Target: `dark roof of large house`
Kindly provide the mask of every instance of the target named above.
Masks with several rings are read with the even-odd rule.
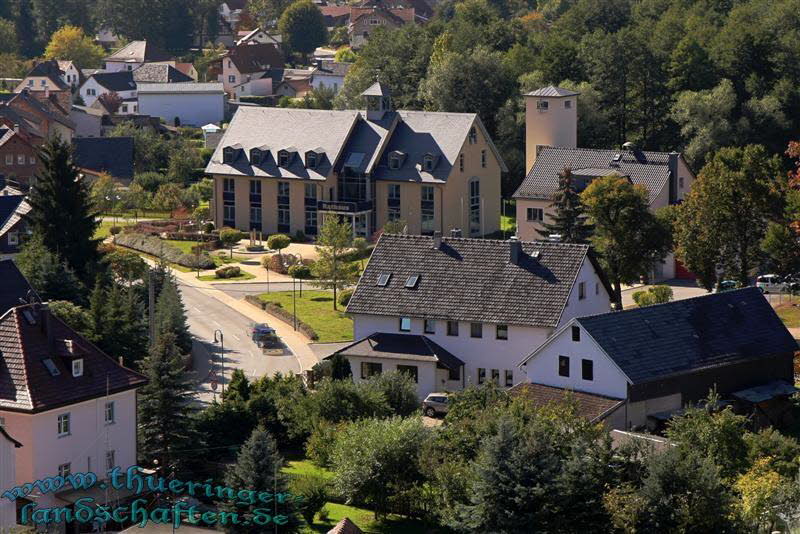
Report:
[[[0,315],[4,314],[11,308],[18,306],[22,303],[20,299],[28,299],[30,295],[35,295],[35,292],[12,260],[9,259],[0,261],[0,278],[3,282],[0,285]],[[0,197],[0,199],[5,198],[9,197]]]
[[[146,41],[132,41],[127,45],[111,55],[105,58],[105,61],[138,63],[167,61],[171,59],[170,55],[154,45],[150,44]]]
[[[540,147],[533,166],[522,183],[514,194],[514,198],[551,199],[558,188],[560,175],[566,167],[570,168],[573,175],[591,178],[616,173],[629,178],[633,184],[643,185],[648,190],[651,203],[667,185],[670,175],[670,153],[658,152],[632,152],[624,150],[617,150],[553,147]]]
[[[41,305],[25,305],[12,308],[0,317],[0,409],[27,412],[39,412],[119,392],[135,388],[147,383],[145,377],[120,365],[113,359],[74,331],[51,313],[43,312]],[[83,358],[83,376],[73,377],[71,363],[73,358]],[[48,325],[52,329],[51,336],[47,331]]]
[[[418,361],[427,361],[439,363],[446,368],[455,370],[464,365],[464,362],[426,336],[418,335],[376,332],[366,337],[336,351],[329,358],[335,354],[342,354],[348,356],[376,358],[403,359]]]
[[[283,68],[284,64],[283,56],[279,49],[273,44],[253,44],[251,45],[241,45],[232,49],[225,58],[230,59],[234,64],[240,73],[249,73],[260,72],[275,68]]]
[[[116,72],[103,72],[97,73],[91,76],[97,83],[108,90],[116,92],[131,91],[136,89],[136,84],[134,81],[133,73],[130,71],[118,71]]]
[[[74,147],[74,159],[77,167],[98,172],[105,172],[118,179],[133,179],[134,151],[133,137],[101,137],[99,138],[77,138],[73,139]]]
[[[52,81],[59,89],[64,90],[68,89],[70,86],[62,80],[61,76],[63,72],[60,67],[57,60],[47,60],[36,64],[26,77],[46,77]]]
[[[164,83],[187,82],[194,82],[194,79],[168,64],[151,64],[145,64],[132,71],[133,80],[138,83]]]
[[[557,326],[581,266],[588,257],[601,279],[605,279],[586,245],[566,244],[541,241],[519,242],[523,252],[517,265],[510,261],[510,241],[463,238],[443,238],[440,248],[434,248],[434,238],[422,236],[382,234],[348,305],[348,313],[378,315],[420,317],[424,318],[547,327]],[[420,276],[412,288],[405,287],[412,276]],[[381,275],[391,275],[384,286],[378,285]]]
[[[578,318],[576,320],[628,377],[634,383],[645,382],[669,376],[761,357],[768,357],[796,351],[799,346],[758,288],[751,287],[734,291],[724,292],[613,313]]]
[[[314,70],[313,74],[317,74],[333,76],[340,76],[344,77],[352,66],[354,63],[340,62],[328,60],[322,60]]]
[[[536,406],[544,406],[550,404],[554,404],[574,402],[577,414],[590,420],[590,422],[600,421],[626,401],[601,395],[566,389],[535,383],[521,383],[516,385],[508,392],[512,395],[530,400]]]

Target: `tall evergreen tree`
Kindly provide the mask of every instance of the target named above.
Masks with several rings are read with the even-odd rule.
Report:
[[[28,198],[31,210],[26,216],[34,233],[41,235],[45,247],[61,256],[83,282],[89,281],[98,258],[97,243],[94,234],[98,224],[91,200],[89,187],[85,181],[79,177],[79,172],[73,161],[73,150],[70,144],[56,136],[47,142],[42,149],[39,156],[42,163],[42,171],[37,177]]]
[[[169,276],[165,279],[157,300],[155,309],[156,335],[160,336],[166,333],[172,333],[175,337],[175,341],[182,354],[191,352],[192,340],[188,327],[185,311],[173,277]]]
[[[191,447],[193,442],[191,401],[193,396],[193,386],[184,368],[181,356],[176,346],[176,336],[170,332],[165,332],[160,335],[151,348],[149,355],[142,362],[141,371],[148,378],[148,383],[140,389],[138,406],[140,455],[142,461],[148,465],[156,465],[167,470],[166,472],[179,471],[190,460],[189,455],[182,451]]]
[[[559,235],[561,242],[583,244],[587,243],[594,229],[587,221],[579,194],[576,190],[571,169],[566,167],[559,176],[559,190],[554,194],[552,206],[557,210],[553,217],[553,223],[544,223],[545,235]]]
[[[84,303],[84,286],[77,278],[74,272],[57,254],[46,248],[40,234],[34,233],[23,246],[20,253],[15,260],[20,270],[43,300],[66,300],[80,305]]]
[[[239,488],[251,490],[257,493],[266,492],[273,494],[287,493],[288,481],[286,477],[281,471],[285,463],[278,451],[274,438],[260,425],[253,432],[240,451],[235,465],[231,466],[225,478],[226,486],[233,488]],[[288,534],[297,531],[301,523],[297,513],[296,503],[290,499],[274,499],[271,505],[255,504],[244,506],[228,501],[220,504],[221,509],[227,511],[235,511],[250,524],[226,525],[225,529],[226,533],[243,534],[259,534],[270,531],[273,523],[264,523],[259,520],[260,515],[253,513],[256,508],[268,509],[271,516],[284,516],[288,519],[285,524],[279,526],[279,532]]]

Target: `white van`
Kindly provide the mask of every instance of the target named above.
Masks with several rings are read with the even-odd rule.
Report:
[[[779,275],[771,274],[767,274],[756,277],[756,286],[764,293],[778,293],[784,291],[787,286]]]

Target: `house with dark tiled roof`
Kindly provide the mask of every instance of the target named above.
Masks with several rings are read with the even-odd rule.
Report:
[[[222,82],[227,93],[233,94],[236,86],[249,81],[261,79],[271,70],[284,69],[284,56],[276,44],[264,44],[244,44],[236,46],[221,58],[221,72],[218,79]]]
[[[562,325],[541,345],[520,361],[520,367],[534,386],[526,386],[521,389],[557,388],[564,394],[569,391],[582,398],[603,406],[615,400],[619,402],[615,409],[605,412],[602,418],[612,428],[626,429],[648,426],[652,429],[687,405],[703,400],[713,387],[724,401],[768,423],[779,423],[785,410],[785,400],[795,393],[793,361],[797,343],[758,288],[746,288],[617,312],[575,317]]]
[[[0,318],[0,414],[4,421],[3,428],[25,445],[15,454],[16,485],[53,476],[81,472],[95,472],[99,479],[107,479],[107,471],[116,467],[125,468],[137,462],[136,390],[147,382],[144,376],[123,366],[112,356],[104,353],[52,314],[44,304],[18,305],[6,311]],[[64,506],[75,499],[71,487],[36,496],[38,506]],[[106,497],[116,500],[119,496],[113,491],[96,495],[102,500]]]
[[[0,316],[4,315],[9,310],[22,304],[39,301],[38,295],[11,259],[0,260],[0,278],[3,282],[0,286]]]
[[[123,112],[122,106],[114,112],[125,113],[134,113],[138,112],[137,100],[137,84],[131,71],[122,70],[113,72],[98,72],[89,77],[83,84],[80,89],[80,94],[86,107],[96,107],[94,105],[101,95],[114,93],[119,96],[126,108]]]
[[[216,224],[245,230],[256,229],[268,234],[282,232],[316,235],[325,217],[334,216],[350,221],[355,236],[370,238],[389,221],[404,220],[409,233],[432,235],[435,230],[446,233],[455,228],[472,237],[484,236],[500,231],[500,175],[507,168],[477,114],[394,110],[388,88],[377,82],[363,94],[367,110],[321,110],[259,107],[239,107],[205,170],[216,180],[212,211]]]
[[[337,93],[344,84],[344,79],[352,64],[352,63],[322,60],[317,62],[312,72],[310,82],[312,89],[319,89],[323,87],[330,89]]]
[[[174,66],[175,62],[170,55],[156,46],[146,41],[133,41],[104,59],[105,65],[105,71],[109,72],[126,71],[132,71],[147,63],[166,63]]]
[[[646,190],[651,210],[681,202],[689,192],[695,176],[682,154],[661,152],[643,151],[629,142],[617,149],[577,148],[577,112],[579,93],[565,88],[548,86],[526,94],[526,177],[513,195],[516,200],[517,235],[523,240],[543,238],[544,222],[551,222],[554,211],[551,200],[558,189],[560,175],[568,168],[575,179],[576,189],[582,192],[594,179],[617,174]],[[676,261],[671,253],[663,262],[653,267],[652,277],[658,280],[690,275]]]
[[[391,234],[382,234],[349,303],[347,313],[353,318],[355,343],[338,351],[350,359],[354,380],[367,379],[374,374],[394,370],[406,372],[415,377],[421,398],[434,391],[455,390],[492,380],[507,388],[527,379],[519,372],[518,364],[522,357],[545,342],[552,333],[576,316],[609,311],[611,291],[605,276],[587,245],[566,244],[544,241],[530,242],[444,237],[437,233],[433,237]]]
[[[44,102],[51,99],[61,107],[68,111],[71,101],[72,92],[70,83],[66,82],[66,75],[60,66],[60,62],[56,60],[47,60],[38,63],[31,69],[13,91],[18,93],[25,89],[33,96],[37,99]]]
[[[84,176],[94,180],[102,174],[107,174],[116,180],[126,185],[133,179],[134,169],[134,142],[132,137],[87,137],[83,138],[77,138],[73,141],[74,151],[74,162]]]
[[[348,34],[351,48],[356,49],[363,47],[369,39],[370,33],[379,27],[397,28],[405,24],[415,22],[415,8],[403,6],[395,7],[387,6],[381,3],[374,3],[351,7],[348,28]]]
[[[8,188],[4,188],[0,193],[0,256],[5,255],[11,255],[19,252],[20,247],[28,232],[28,226],[27,221],[24,216],[29,212],[31,208],[26,199],[26,195],[19,193],[11,193]],[[0,306],[0,312],[4,311]],[[5,278],[0,278],[4,280],[5,284]]]

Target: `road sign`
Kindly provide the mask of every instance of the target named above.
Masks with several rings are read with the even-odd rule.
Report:
[[[212,380],[210,386],[211,384],[211,389],[214,391],[216,391],[218,386],[218,382],[216,380]]]

